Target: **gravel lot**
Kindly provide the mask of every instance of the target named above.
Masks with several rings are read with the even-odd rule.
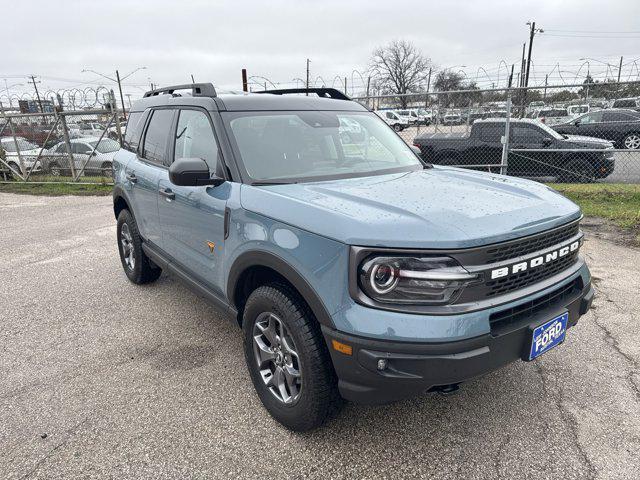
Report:
[[[0,289],[3,301],[0,329],[0,478],[305,478],[604,478],[636,478],[640,469],[640,298],[640,251],[616,245],[589,234],[585,249],[598,289],[594,310],[569,332],[566,343],[531,364],[520,362],[465,385],[455,396],[427,395],[389,406],[370,408],[348,405],[338,417],[320,431],[302,435],[283,430],[262,408],[245,371],[239,329],[205,302],[165,275],[154,285],[140,287],[130,284],[120,269],[115,240],[115,226],[109,197],[71,197],[49,198],[0,194]]]

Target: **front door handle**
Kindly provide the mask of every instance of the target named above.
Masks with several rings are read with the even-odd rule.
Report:
[[[132,183],[137,183],[138,180],[135,174],[133,173],[131,173],[126,175],[126,179]]]
[[[159,194],[164,197],[170,200],[174,200],[175,198],[175,193],[170,190],[172,189],[166,188],[161,188],[163,189],[159,189]]]

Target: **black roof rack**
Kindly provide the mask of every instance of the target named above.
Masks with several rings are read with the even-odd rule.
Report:
[[[191,90],[192,96],[207,97],[216,97],[217,95],[216,91],[212,83],[193,83],[191,84],[178,85],[160,88],[148,91],[144,94],[144,98],[165,94],[173,95],[176,90]]]
[[[345,93],[333,88],[326,88],[301,88],[281,89],[258,91],[253,93],[281,95],[292,94],[300,94],[313,93],[320,97],[344,100],[352,100]]]

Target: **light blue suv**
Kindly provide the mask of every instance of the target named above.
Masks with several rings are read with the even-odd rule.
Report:
[[[125,273],[134,284],[155,281],[165,270],[232,315],[243,331],[247,368],[260,398],[270,414],[291,430],[305,430],[319,426],[340,406],[342,399],[371,404],[390,402],[426,391],[453,392],[459,383],[519,359],[529,361],[564,341],[567,332],[590,307],[593,295],[589,271],[579,254],[582,238],[579,207],[539,182],[425,164],[377,115],[333,89],[282,90],[253,94],[218,95],[211,84],[192,84],[150,91],[132,106],[123,147],[114,158],[114,202],[119,250]]]

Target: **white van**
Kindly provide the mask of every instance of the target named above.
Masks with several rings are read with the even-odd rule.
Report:
[[[397,132],[399,132],[408,127],[409,125],[407,118],[403,118],[393,111],[389,110],[378,110],[374,112],[381,118]]]

